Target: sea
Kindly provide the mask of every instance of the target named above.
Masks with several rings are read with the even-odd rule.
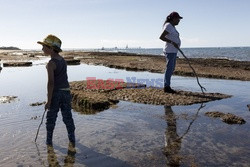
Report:
[[[250,61],[250,47],[202,47],[200,48],[181,48],[181,49],[185,55],[186,56],[190,58],[212,58],[225,59],[241,61]],[[83,51],[90,51],[111,52],[120,52],[133,53],[139,54],[160,55],[164,56],[163,52],[163,48],[102,48],[100,49],[83,49]],[[181,58],[182,57],[184,57],[179,52],[177,56]]]

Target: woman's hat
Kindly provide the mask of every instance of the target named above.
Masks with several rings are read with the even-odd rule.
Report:
[[[38,41],[37,43],[39,44],[48,46],[59,52],[63,51],[61,49],[61,44],[62,44],[61,40],[57,37],[51,34],[47,36],[43,41],[44,42]]]
[[[181,17],[177,12],[173,12],[168,16],[173,19],[173,18],[177,18],[182,19],[184,17]]]

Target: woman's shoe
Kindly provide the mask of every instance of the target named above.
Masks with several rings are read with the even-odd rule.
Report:
[[[177,92],[170,87],[171,86],[167,86],[165,87],[164,88],[164,92],[167,93],[173,93],[173,94]]]

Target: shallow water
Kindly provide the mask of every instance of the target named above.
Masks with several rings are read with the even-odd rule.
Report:
[[[0,74],[0,96],[18,96],[17,99],[10,103],[0,104],[0,129],[1,133],[0,144],[0,166],[46,166],[57,163],[61,165],[72,166],[165,166],[171,162],[175,162],[175,165],[188,166],[196,164],[198,166],[249,166],[250,162],[250,135],[249,131],[250,127],[250,113],[245,105],[250,104],[250,82],[212,79],[200,79],[201,84],[207,88],[208,92],[218,92],[233,95],[232,98],[206,103],[204,107],[199,110],[200,104],[185,106],[160,106],[140,104],[122,101],[115,107],[92,115],[85,115],[77,112],[73,112],[73,116],[76,126],[76,154],[72,154],[68,149],[68,140],[66,134],[66,129],[60,113],[58,117],[54,137],[54,150],[50,150],[47,154],[47,148],[45,143],[46,131],[44,123],[40,130],[37,142],[37,145],[33,142],[36,134],[37,128],[41,121],[41,117],[43,112],[43,106],[31,107],[29,104],[46,100],[46,89],[47,75],[45,67],[45,60],[37,61],[33,67],[26,67],[4,68]],[[136,79],[158,79],[163,77],[163,74],[158,74],[146,72],[130,72],[123,70],[112,69],[105,67],[80,64],[82,65],[68,67],[69,81],[84,80],[88,77],[95,77],[98,79],[107,79],[109,78],[126,80],[127,78],[136,77]],[[219,119],[212,119],[203,114],[208,111],[218,111],[232,113],[242,117],[246,120],[246,124],[242,125],[229,125],[224,123]],[[176,89],[200,91],[195,78],[173,76],[172,86]],[[163,150],[170,152],[167,156],[163,154]],[[177,142],[174,140],[179,137],[183,137]],[[174,143],[176,147],[171,147]],[[32,119],[37,116],[37,119]]]

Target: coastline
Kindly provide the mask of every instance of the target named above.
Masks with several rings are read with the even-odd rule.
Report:
[[[124,69],[128,71],[146,71],[154,73],[164,73],[166,67],[166,61],[164,56],[157,55],[137,54],[133,53],[115,52],[95,52],[73,51],[65,51],[60,54],[68,60],[80,60],[80,63],[95,65],[99,65],[119,69]],[[250,81],[250,61],[239,61],[226,59],[204,58],[189,58],[190,62],[199,77],[219,79],[237,80],[246,81]],[[0,52],[0,60],[3,62],[23,61],[27,61],[38,60],[46,57],[41,54],[43,53],[36,51],[19,51],[15,52],[13,51],[11,52]],[[183,76],[194,77],[194,75],[186,60],[182,58],[177,58],[177,62],[175,70],[174,75]],[[79,65],[79,62],[75,63]]]
[[[80,62],[82,63],[94,65],[101,65],[106,66],[112,68],[120,69],[124,69],[130,71],[146,71],[156,73],[164,73],[166,64],[165,56],[155,55],[148,55],[118,52],[119,53],[109,52],[65,52],[62,54],[66,57],[68,56],[72,56],[82,61]],[[250,81],[250,62],[246,61],[239,61],[224,59],[190,58],[190,61],[198,76],[200,77],[220,79],[240,80],[245,81]],[[178,57],[174,75],[185,76],[189,76],[194,77],[194,75],[186,60]]]

